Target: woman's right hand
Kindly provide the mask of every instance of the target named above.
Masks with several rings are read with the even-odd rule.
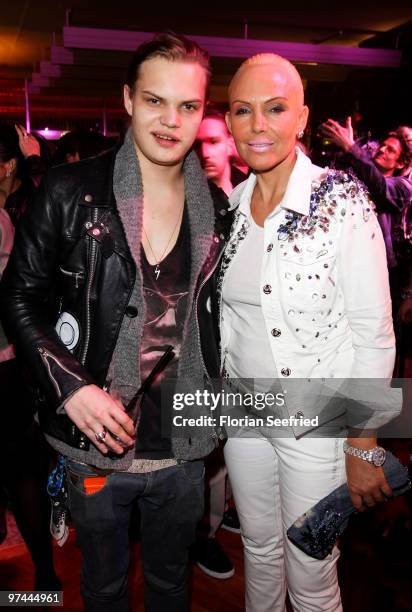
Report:
[[[385,477],[383,467],[376,467],[367,461],[347,453],[345,459],[346,465],[347,483],[351,499],[354,506],[357,510],[362,512],[378,503],[385,501],[388,498],[392,497],[392,491]],[[376,438],[348,438],[348,445],[365,450],[369,450],[377,446],[377,442]]]

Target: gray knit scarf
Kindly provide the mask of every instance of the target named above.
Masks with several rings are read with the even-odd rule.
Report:
[[[143,294],[143,282],[140,258],[143,212],[143,188],[141,172],[136,153],[131,128],[127,134],[125,140],[116,157],[113,179],[113,190],[119,215],[130,251],[136,266],[136,278],[129,304],[137,308],[138,315],[133,318],[124,317],[109,369],[109,376],[113,381],[112,386],[119,391],[125,403],[134,396],[140,385],[140,348],[145,317],[145,304]],[[197,156],[191,151],[185,159],[183,167],[185,187],[185,196],[189,220],[191,252],[191,268],[188,301],[188,315],[186,319],[183,336],[185,343],[193,344],[197,339],[188,337],[189,320],[197,278],[210,249],[214,224],[214,214],[213,205],[206,179],[201,169]],[[179,370],[187,375],[184,355],[193,351],[199,352],[201,347],[186,347],[186,351],[182,350],[183,363],[179,361]],[[129,462],[134,456],[132,450],[128,455]]]

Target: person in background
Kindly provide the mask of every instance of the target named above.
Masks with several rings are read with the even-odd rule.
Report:
[[[317,430],[298,422],[319,413],[317,405],[303,389],[299,409],[285,392],[295,380],[305,385],[314,379],[350,379],[376,377],[390,380],[396,355],[384,242],[369,194],[362,183],[343,173],[317,167],[295,145],[305,131],[308,115],[301,78],[292,63],[275,54],[259,54],[243,62],[230,83],[227,122],[240,155],[252,170],[248,179],[234,190],[229,199],[236,214],[217,276],[223,374],[230,389],[241,393],[253,381],[253,393],[267,391],[267,385],[284,395],[284,404],[275,414],[289,419],[291,426],[241,428],[225,443],[224,452],[240,522],[245,552],[246,612],[284,612],[287,588],[295,612],[341,612],[342,608],[336,568],[339,552],[337,548],[323,561],[310,558],[287,539],[286,531],[294,521],[322,498],[347,480],[353,504],[360,511],[392,495],[379,462],[376,437],[357,437],[351,427],[372,428],[397,416],[400,406],[373,411],[362,423],[357,406],[353,413],[340,404],[345,416],[344,431],[348,439],[317,436]],[[326,424],[331,425],[336,413],[323,416]]]
[[[373,156],[366,147],[361,147],[355,142],[350,116],[344,126],[330,118],[321,128],[323,132],[343,153],[342,161],[346,167],[350,167],[368,188],[374,201],[385,242],[391,294],[393,323],[396,337],[396,358],[393,375],[403,390],[403,412],[397,423],[398,430],[405,432],[410,429],[411,391],[410,377],[412,376],[412,330],[410,320],[412,297],[412,184],[410,180],[412,160],[412,129],[407,126],[401,126],[387,133],[373,150]],[[405,499],[399,499],[394,506],[386,505],[378,509],[376,524],[378,530],[380,524],[386,524],[386,536],[395,524],[399,524],[397,515],[403,512],[398,509],[407,506]],[[412,438],[386,438],[385,446],[395,454],[402,463],[409,467],[412,445]],[[411,510],[403,514],[408,517],[406,522],[410,520]],[[358,541],[362,536],[356,534],[356,529],[353,535]]]
[[[234,144],[225,122],[224,114],[214,109],[208,109],[203,119],[198,132],[195,143],[195,149],[198,154],[203,169],[207,177],[211,180],[229,196],[235,186],[246,179],[246,175],[232,164],[232,160]]]
[[[0,456],[0,487],[4,487],[18,527],[30,553],[35,568],[34,590],[61,590],[61,583],[55,572],[49,523],[50,519],[50,502],[46,491],[47,479],[51,458],[50,450],[34,418],[35,404],[20,363],[15,354],[14,348],[6,336],[0,318],[0,379],[1,401]],[[13,214],[14,221],[19,223],[27,206],[29,197],[33,196],[34,184],[30,180],[24,181],[18,169],[18,160],[24,157],[29,159],[39,156],[39,147],[36,139],[27,134],[22,126],[12,127],[0,126],[0,279],[5,268],[12,249],[15,231],[9,211]],[[39,163],[34,159],[33,167]]]
[[[403,377],[402,369],[404,345],[401,326],[398,319],[398,313],[403,289],[409,282],[408,273],[412,255],[411,241],[405,238],[404,219],[410,217],[412,196],[412,184],[404,174],[408,172],[412,161],[412,143],[409,139],[410,133],[402,127],[387,133],[381,141],[372,159],[367,155],[369,154],[357,146],[354,141],[353,131],[350,117],[348,116],[345,127],[330,118],[321,128],[324,134],[337,146],[345,152],[346,162],[353,170],[358,178],[367,186],[376,207],[385,242],[392,300],[394,325],[397,339],[398,355],[395,376]]]
[[[407,143],[412,147],[412,127],[404,125],[397,127],[397,133],[404,138]],[[402,170],[401,175],[407,178],[411,183],[412,179],[412,159],[407,167],[406,165]]]
[[[46,166],[41,155],[40,145],[36,138],[21,125],[11,126],[3,123],[0,127],[0,161],[3,167],[3,171],[0,180],[0,204],[9,214],[14,226],[18,224],[28,205],[46,170]]]
[[[246,176],[248,176],[250,169],[240,157],[233,139],[232,140],[232,147],[231,162],[234,168],[235,168],[241,172]]]
[[[94,130],[90,130],[83,128],[76,128],[63,135],[58,142],[56,150],[53,157],[52,164],[53,166],[65,163],[71,163],[97,155],[107,150],[113,146],[113,141],[102,134]]]
[[[331,118],[320,127],[325,136],[346,153],[347,163],[355,173],[366,185],[376,206],[385,241],[389,269],[395,268],[399,263],[400,254],[398,250],[403,239],[401,227],[402,212],[410,206],[412,194],[412,186],[402,174],[409,166],[412,160],[412,145],[405,137],[402,131],[396,130],[388,133],[381,141],[372,159],[369,158],[368,154],[355,144],[350,116],[343,127]]]

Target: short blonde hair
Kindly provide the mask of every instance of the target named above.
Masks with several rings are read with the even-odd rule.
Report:
[[[289,60],[277,54],[271,53],[259,53],[254,55],[253,55],[243,61],[239,68],[240,69],[245,66],[252,65],[259,65],[272,64],[283,63],[289,66],[292,70],[296,72],[300,79],[300,76],[295,67]]]
[[[239,73],[245,68],[252,66],[277,65],[283,65],[288,70],[296,84],[301,96],[301,103],[304,104],[304,91],[301,77],[295,66],[287,59],[274,53],[260,53],[252,56],[243,61],[232,78],[229,87],[229,95],[232,84]]]

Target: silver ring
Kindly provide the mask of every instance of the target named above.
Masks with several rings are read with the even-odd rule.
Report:
[[[103,426],[103,430],[101,432],[97,432],[95,433],[95,437],[98,442],[103,443],[105,439],[107,434],[107,430],[105,426]]]

